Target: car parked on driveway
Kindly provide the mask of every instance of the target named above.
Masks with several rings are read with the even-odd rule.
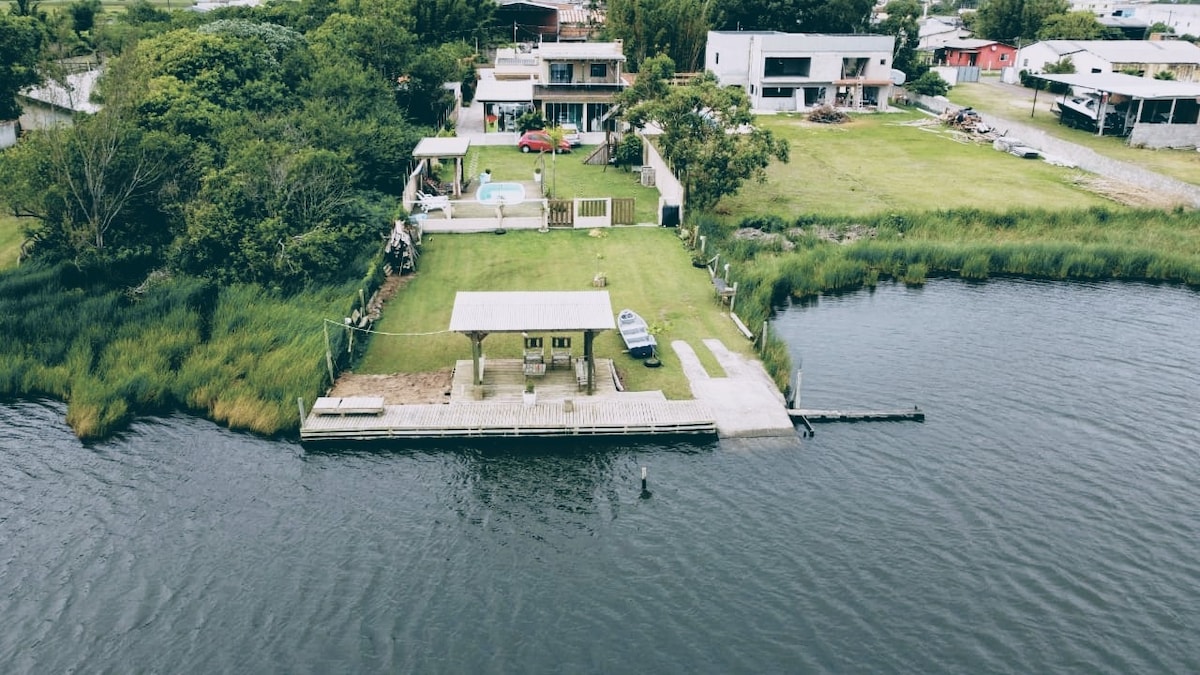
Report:
[[[534,152],[547,152],[551,151],[553,144],[549,135],[543,130],[526,131],[519,139],[517,145],[521,152],[525,153]],[[570,152],[571,146],[566,140],[562,140],[558,145],[558,152]]]

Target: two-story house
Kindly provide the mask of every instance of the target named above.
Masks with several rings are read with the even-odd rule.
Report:
[[[537,50],[540,61],[539,76],[533,87],[533,99],[550,124],[573,123],[582,131],[602,131],[604,118],[611,108],[616,95],[629,84],[623,77],[625,60],[621,41],[610,42],[558,43],[543,43]]]
[[[797,111],[825,105],[862,110],[885,110],[892,90],[891,70],[894,37],[883,35],[844,35],[789,33],[774,31],[710,31],[707,38],[705,66],[725,86],[735,85],[744,87],[755,110]]]

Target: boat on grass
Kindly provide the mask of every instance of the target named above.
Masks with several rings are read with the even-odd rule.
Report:
[[[624,309],[618,314],[617,327],[631,356],[640,359],[653,356],[657,345],[655,337],[650,334],[647,322],[636,313],[629,309]]]

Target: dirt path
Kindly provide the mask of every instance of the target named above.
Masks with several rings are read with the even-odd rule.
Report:
[[[1020,121],[1018,108],[1024,108],[1026,116],[1033,99],[1032,90],[999,82],[981,80],[981,85],[1000,90],[1015,102],[1013,108],[998,110],[977,110],[986,123],[1009,136],[1013,136],[1053,157],[1068,160],[1085,171],[1099,175],[1100,179],[1079,178],[1080,185],[1115,201],[1129,205],[1167,208],[1182,205],[1200,208],[1200,188],[1185,182],[1144,168],[1135,164],[1106,157],[1086,147],[1051,135],[1042,130]],[[1038,98],[1039,109],[1054,97],[1043,92]]]

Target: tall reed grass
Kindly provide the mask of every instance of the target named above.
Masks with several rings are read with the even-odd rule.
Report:
[[[67,421],[81,439],[103,438],[126,425],[133,416],[185,407],[231,427],[268,435],[293,432],[300,426],[296,398],[318,395],[329,385],[324,319],[349,316],[383,280],[382,264],[359,262],[369,272],[360,282],[313,288],[287,296],[256,286],[241,285],[222,288],[202,279],[179,277],[159,281],[138,294],[89,284],[66,267],[24,266],[0,275],[0,331],[7,339],[0,344],[0,397],[47,396],[68,402]],[[348,363],[346,330],[333,329],[328,345],[338,364]]]
[[[1065,280],[1129,280],[1180,283],[1200,289],[1200,214],[1193,211],[1138,210],[1122,208],[1091,208],[1079,210],[1022,209],[1000,212],[965,209],[880,214],[869,218],[842,215],[802,214],[789,223],[775,217],[752,216],[733,223],[711,216],[700,216],[692,223],[706,240],[706,255],[721,254],[722,260],[737,263],[738,312],[750,327],[758,326],[789,296],[802,297],[875,285],[882,278],[917,285],[933,275],[954,275],[980,281],[999,275]],[[731,237],[742,226],[786,236],[796,248],[783,253],[782,241],[744,240]],[[768,343],[762,356],[777,381],[786,382],[790,366]],[[849,233],[862,238],[837,244],[830,240]]]

